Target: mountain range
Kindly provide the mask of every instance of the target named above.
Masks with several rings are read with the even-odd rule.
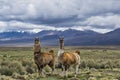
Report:
[[[39,37],[42,45],[49,46],[54,46],[59,44],[59,40],[58,42],[59,37],[64,37],[65,45],[70,46],[79,46],[88,45],[86,46],[93,45],[120,45],[120,38],[119,36],[120,32],[120,28],[117,29],[107,33],[101,34],[103,33],[98,33],[94,31],[90,30],[78,31],[80,30],[69,29],[64,31],[48,30],[44,30],[40,32],[36,33],[22,32],[10,31],[12,32],[1,32],[0,35],[0,46],[20,46],[18,45],[25,46],[30,46],[34,44],[34,39],[35,37]]]

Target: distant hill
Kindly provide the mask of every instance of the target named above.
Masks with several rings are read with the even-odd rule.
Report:
[[[113,31],[107,33],[100,36],[99,39],[96,40],[100,41],[96,44],[107,45],[120,45],[120,36],[119,38],[120,32],[120,28],[118,29],[117,29]]]
[[[58,39],[61,35],[62,36],[65,38],[65,45],[75,46],[82,45],[120,45],[120,39],[119,35],[120,33],[120,29],[117,29],[113,31],[103,34],[98,33],[91,30],[88,30],[82,31],[71,29],[69,29],[64,31],[48,30],[44,30],[40,32],[36,33],[20,32],[14,32],[16,31],[10,32],[6,32],[0,33],[0,46],[9,45],[15,45],[15,44],[17,45],[22,44],[26,45],[30,44],[33,45],[34,39],[34,37],[39,37],[42,44],[43,45],[58,45]]]

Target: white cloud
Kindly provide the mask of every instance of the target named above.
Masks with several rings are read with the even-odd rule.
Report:
[[[11,21],[9,22],[0,22],[0,28],[1,28],[0,32],[5,31],[3,30],[10,31],[22,31],[35,32],[36,33],[43,30],[54,30],[63,31],[69,28],[67,26],[66,28],[62,27],[57,28],[53,26],[50,26],[42,25],[27,23],[15,21]],[[8,26],[9,26],[9,27],[8,28]]]
[[[49,30],[47,29],[56,30],[64,30],[68,29],[68,25],[71,28],[80,30],[87,29],[93,29],[97,31],[99,31],[99,30],[104,32],[108,31],[112,29],[115,29],[120,27],[120,1],[118,0],[77,0],[36,0],[0,0],[0,25],[1,31],[10,30],[23,30],[37,32],[43,30]],[[57,29],[56,26],[58,23],[59,27]],[[108,13],[112,13],[110,14],[108,16]],[[63,27],[66,26],[67,26],[67,27]],[[51,25],[52,23],[52,27]],[[74,18],[71,18],[72,17]],[[78,27],[80,28],[77,28]]]
[[[114,29],[103,29],[95,28],[90,29],[92,30],[99,33],[106,33],[112,31]]]
[[[20,31],[24,32],[24,31],[36,33],[41,31],[44,30],[52,30],[63,31],[69,29],[69,27],[64,27],[66,26],[62,27],[49,26],[43,25],[37,25],[39,24],[35,25],[37,24],[25,23],[16,21],[12,21],[10,22],[0,22],[0,28],[1,28],[0,32],[7,31],[18,31],[22,32]],[[105,29],[99,28],[98,28],[91,26],[72,26],[71,29],[80,30],[82,31],[87,30],[91,30],[101,33],[105,33],[111,31],[112,31],[112,29],[108,29],[104,28]]]
[[[118,11],[120,8],[120,1],[118,0],[102,0],[98,2],[98,0],[70,0],[72,1],[66,0],[51,0],[53,1],[47,0],[18,0],[20,1],[16,0],[10,0],[12,1],[6,0],[1,0],[0,3],[3,5],[0,5],[1,10],[0,11],[0,15],[1,13],[4,17],[8,17],[12,15],[13,16],[16,18],[21,18],[25,19],[25,18],[29,19],[29,18],[33,19],[36,18],[41,17],[45,19],[49,19],[50,17],[50,19],[59,18],[65,18],[70,17],[74,15],[78,15],[79,17],[93,14],[107,12],[111,11],[115,12],[113,11]]]
[[[6,23],[2,21],[0,21],[0,32],[1,32],[5,31],[7,27],[8,27]]]
[[[108,29],[106,28],[110,29],[112,26],[113,29],[118,28],[120,28],[120,15],[110,15],[106,16],[93,16],[89,18],[85,21],[82,23],[84,24],[93,26],[97,28],[102,28],[100,29],[105,28]]]
[[[90,30],[100,33],[106,33],[112,31],[114,29],[105,29],[97,28],[90,26],[72,26],[71,30],[72,29],[79,30],[81,31]]]
[[[2,3],[3,3],[1,6],[0,14],[4,15],[2,16],[9,18],[7,17],[12,18],[9,16],[14,15],[15,18],[27,19],[31,18],[32,19],[39,17],[46,19],[50,18],[54,19],[55,18],[62,18],[69,17],[73,15],[74,15],[78,14],[75,12],[77,12],[76,3],[77,0],[70,0],[72,1],[66,0],[61,0],[63,1],[57,0],[52,0],[54,1],[46,0],[19,0],[21,1],[15,0],[10,0],[12,1],[7,0],[4,0],[0,1]]]
[[[5,26],[6,28],[7,24],[5,22],[1,21],[0,22],[0,27],[4,28]]]

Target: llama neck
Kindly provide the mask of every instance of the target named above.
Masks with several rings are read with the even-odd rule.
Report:
[[[60,46],[58,53],[58,57],[61,56],[64,52],[64,42],[63,38],[60,38],[59,41],[60,45],[59,43],[59,48]]]
[[[35,44],[34,47],[34,52],[41,52],[41,49],[40,44]]]
[[[58,53],[58,57],[62,55],[64,52],[64,50],[63,49],[59,49]]]
[[[60,42],[60,49],[64,49],[64,43],[62,42]]]

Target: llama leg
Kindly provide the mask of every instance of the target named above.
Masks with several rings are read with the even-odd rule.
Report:
[[[45,66],[41,65],[43,66],[40,66],[40,72],[42,77],[43,77],[47,76],[44,74],[43,67]]]
[[[40,75],[40,68],[38,64],[36,64],[38,69],[37,70],[38,73],[37,76]]]
[[[63,68],[61,63],[59,63],[58,65],[59,69],[60,67],[63,72]]]
[[[76,65],[76,66],[75,70],[76,68],[75,73],[75,79],[78,73],[78,71],[79,65]]]
[[[67,64],[65,67],[65,77],[68,77],[68,72],[67,74],[69,66]]]
[[[41,71],[42,77],[46,77],[46,73],[44,71],[42,67]]]
[[[61,66],[61,70],[64,71],[65,69],[65,68]]]
[[[55,67],[53,65],[52,70],[52,74],[54,74]]]
[[[40,76],[42,76],[42,69],[41,67],[39,72]]]
[[[45,74],[42,67],[41,71],[42,77],[45,77]]]
[[[65,67],[66,66],[62,65],[62,74],[65,74]]]
[[[68,70],[65,70],[65,77],[68,77],[68,72],[67,74]]]
[[[50,62],[49,66],[50,66],[52,70],[52,75],[54,72],[55,68],[54,61],[53,61],[51,62]]]

